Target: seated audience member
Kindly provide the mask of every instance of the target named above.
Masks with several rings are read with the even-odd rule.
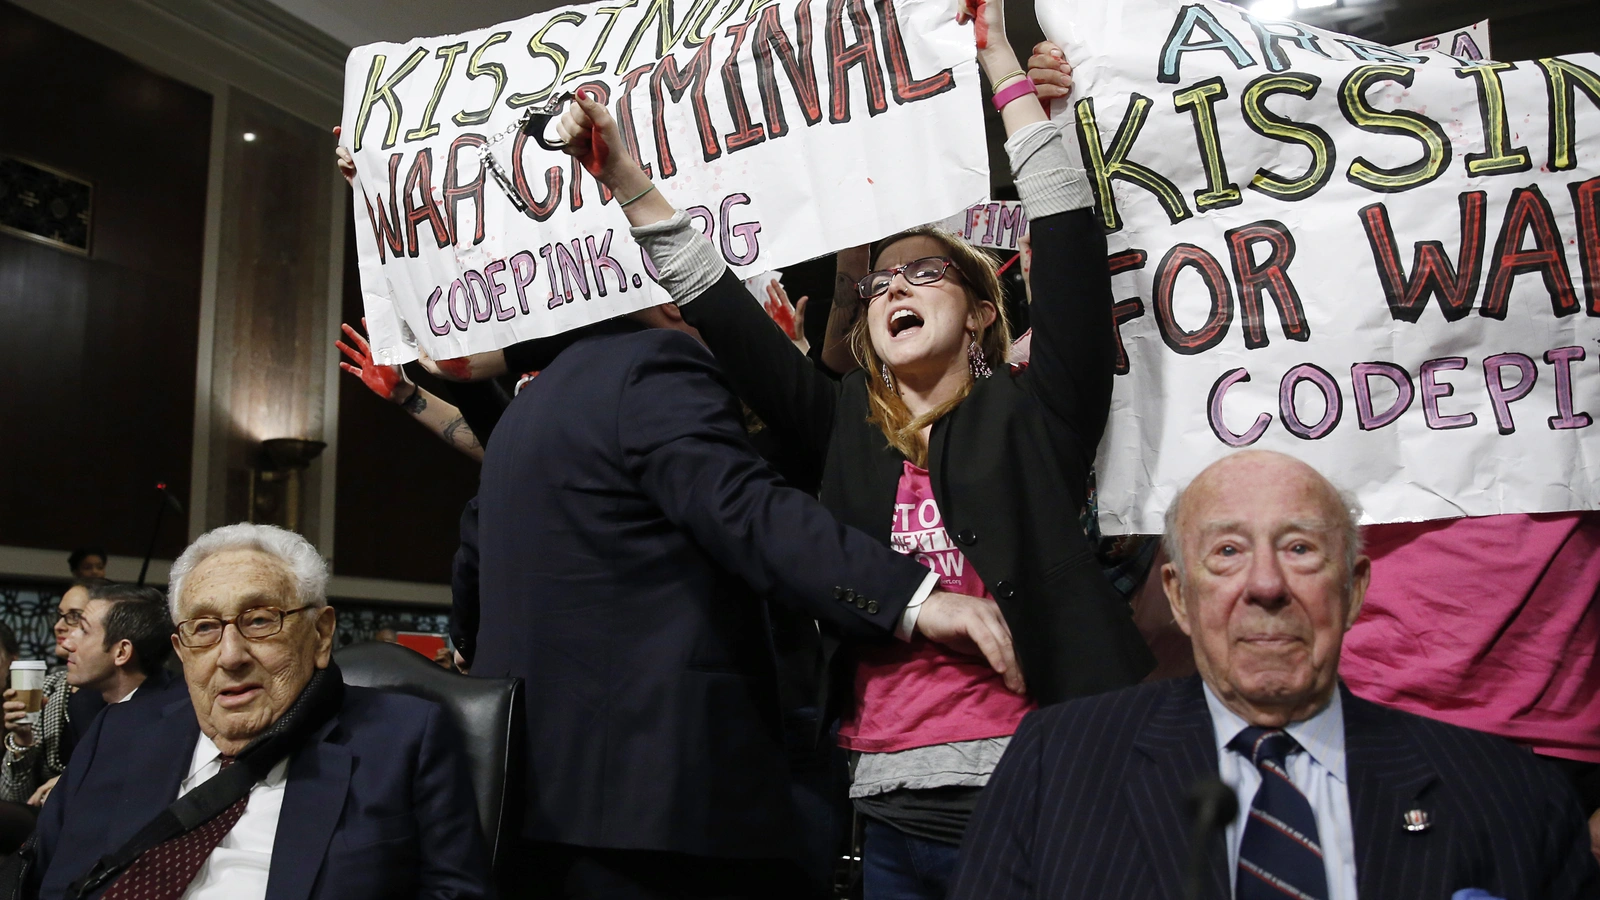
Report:
[[[172,642],[182,660],[189,695],[162,703],[117,703],[97,718],[40,817],[32,889],[47,900],[69,896],[69,886],[97,870],[107,899],[152,897],[313,898],[484,897],[488,864],[459,742],[436,705],[420,699],[344,685],[331,656],[336,614],[326,603],[327,565],[305,538],[271,526],[242,524],[212,530],[192,544],[172,567],[170,605],[178,626]],[[164,815],[171,806],[187,810],[184,816]]]
[[[1182,895],[1191,820],[1183,799],[1196,782],[1219,777],[1236,794],[1240,815],[1202,853],[1203,896],[1249,898],[1445,898],[1474,887],[1494,897],[1546,900],[1598,896],[1600,879],[1577,798],[1555,770],[1502,739],[1365,702],[1337,683],[1342,637],[1360,611],[1370,574],[1349,502],[1312,468],[1281,454],[1246,450],[1204,470],[1169,508],[1163,582],[1176,619],[1191,639],[1199,676],[1150,684],[1041,711],[1027,717],[990,783],[964,844],[954,897],[1174,898]]]
[[[16,802],[0,801],[0,854],[13,853],[33,830],[34,812],[24,805]],[[10,663],[20,657],[20,645],[13,630],[9,624],[0,621],[0,672],[8,672]]]
[[[88,604],[64,643],[67,652],[67,681],[77,696],[98,695],[102,706],[129,701],[137,691],[159,692],[174,680],[163,665],[171,654],[172,623],[164,595],[155,588],[111,583],[91,589]]]
[[[89,693],[76,703],[71,703],[75,689],[68,684],[66,667],[62,667],[46,676],[43,687],[44,702],[37,732],[24,722],[23,704],[9,688],[4,695],[5,753],[0,768],[0,800],[40,806],[44,795],[65,768],[77,739],[104,702],[98,693]],[[68,653],[65,644],[72,630],[80,624],[92,589],[111,584],[103,579],[87,579],[75,583],[64,592],[58,603],[58,617],[54,625],[55,655],[65,663]],[[74,726],[73,715],[83,720]]]
[[[95,547],[85,547],[72,551],[68,560],[70,570],[74,579],[80,580],[105,578],[106,563],[108,558],[105,550]]]
[[[1504,515],[1373,525],[1362,530],[1373,573],[1362,615],[1344,639],[1340,673],[1353,693],[1383,705],[1509,738],[1562,768],[1578,787],[1595,836],[1595,852],[1600,855],[1600,671],[1600,512],[1572,512],[1534,515]],[[1066,97],[1071,87],[1062,52],[1045,41],[1035,46],[1028,70],[1044,98]]]

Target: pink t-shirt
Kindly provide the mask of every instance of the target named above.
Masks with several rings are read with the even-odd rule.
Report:
[[[1378,703],[1509,738],[1543,754],[1600,763],[1600,548],[1600,512],[1536,515],[1506,515],[1367,527],[1364,531],[1374,571],[1362,614],[1344,641],[1339,672],[1354,693]]]
[[[958,655],[916,634],[911,641],[867,647],[859,653],[855,681],[855,707],[839,729],[840,744],[851,751],[890,752],[940,744],[1012,735],[1033,704],[1027,697],[1010,691],[982,657]],[[891,535],[892,546],[939,573],[942,590],[974,596],[988,596],[984,584],[946,532],[926,470],[906,461],[898,489]]]

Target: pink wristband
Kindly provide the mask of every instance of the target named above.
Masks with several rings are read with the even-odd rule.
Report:
[[[993,106],[997,111],[1002,110],[1008,104],[1024,95],[1037,93],[1036,84],[1029,78],[1025,77],[1020,80],[1016,81],[994,93],[992,100]]]

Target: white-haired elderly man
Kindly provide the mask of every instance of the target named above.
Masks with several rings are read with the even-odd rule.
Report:
[[[172,568],[170,600],[188,691],[167,703],[113,706],[91,727],[40,817],[32,888],[44,899],[102,896],[106,900],[275,900],[389,898],[475,898],[487,895],[487,861],[463,756],[440,708],[421,699],[344,685],[331,657],[336,614],[326,601],[327,566],[305,538],[272,526],[239,524],[205,533],[181,555]]]
[[[1245,450],[1210,465],[1179,495],[1168,514],[1163,584],[1178,625],[1190,636],[1199,676],[1141,686],[1039,710],[1025,718],[983,796],[963,846],[953,898],[1203,898],[1348,900],[1385,898],[1553,900],[1600,897],[1600,878],[1576,795],[1555,768],[1502,739],[1364,702],[1339,684],[1337,669],[1343,635],[1358,616],[1371,569],[1361,550],[1354,505],[1311,467],[1283,454]],[[1198,895],[1185,891],[1193,820],[1184,800],[1196,783],[1218,779],[1234,794],[1240,814],[1198,850]]]

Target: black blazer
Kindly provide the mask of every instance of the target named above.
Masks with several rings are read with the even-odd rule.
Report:
[[[486,454],[478,498],[479,618],[474,675],[524,677],[529,734],[528,809],[523,832],[531,839],[595,847],[660,850],[723,857],[782,858],[794,849],[773,655],[764,596],[800,606],[849,634],[886,640],[928,570],[838,522],[812,497],[781,484],[749,444],[738,404],[709,352],[682,332],[636,329],[584,337],[565,350],[507,408]]]
[[[266,900],[389,900],[402,897],[465,900],[487,896],[487,860],[460,740],[435,704],[417,698],[346,685],[343,708],[291,757],[269,871]],[[56,899],[102,855],[114,851],[175,800],[201,732],[185,685],[180,681],[164,692],[108,707],[95,721],[40,815],[37,833],[43,900]]]
[[[968,829],[951,897],[1001,900],[1099,898],[1181,900],[1190,822],[1183,798],[1194,781],[1218,774],[1214,729],[1198,675],[1094,697],[1028,715],[986,789]],[[1506,900],[1560,900],[1600,897],[1600,870],[1590,852],[1586,821],[1570,786],[1551,766],[1505,740],[1362,701],[1341,685],[1358,892],[1362,900],[1446,900],[1458,889],[1477,887]],[[1212,900],[1229,898],[1226,848],[1212,839],[1201,897]],[[1433,825],[1423,832],[1405,832],[1402,816],[1414,807],[1428,811]]]
[[[968,398],[933,426],[928,471],[948,530],[997,600],[1012,632],[1030,693],[1041,705],[1134,684],[1154,667],[1153,658],[1133,623],[1130,606],[1105,580],[1080,524],[1088,477],[1108,413],[1113,372],[1112,302],[1104,236],[1090,209],[1038,218],[1030,224],[1034,249],[1031,365],[1010,374],[998,362],[996,376],[976,382]],[[820,499],[843,520],[887,545],[903,458],[868,419],[867,373],[856,371],[837,383],[818,371],[781,333],[732,273],[682,308],[686,321],[698,328],[740,395],[780,438],[824,461]]]

